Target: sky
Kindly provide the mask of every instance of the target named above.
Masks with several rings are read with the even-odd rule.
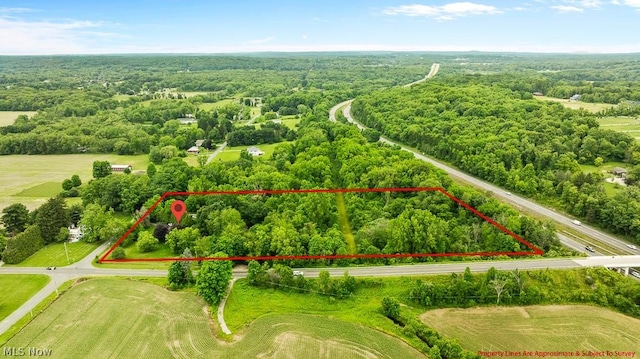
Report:
[[[284,51],[490,51],[588,53],[619,53],[640,52],[640,0],[528,0],[523,1],[475,0],[470,1],[432,0],[138,0],[55,0],[0,0],[0,55],[139,53],[214,53]]]

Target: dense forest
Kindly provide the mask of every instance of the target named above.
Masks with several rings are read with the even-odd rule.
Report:
[[[356,119],[394,139],[415,147],[426,153],[447,161],[472,174],[528,196],[560,203],[570,213],[587,219],[619,233],[636,236],[640,229],[640,188],[633,185],[610,199],[601,184],[603,175],[597,173],[583,173],[579,164],[596,164],[608,161],[627,162],[632,167],[628,182],[635,182],[640,169],[640,148],[633,137],[624,133],[601,129],[594,114],[567,109],[560,104],[534,100],[527,88],[519,90],[513,89],[520,78],[506,75],[495,76],[467,75],[442,77],[417,86],[381,91],[361,96],[353,102],[352,111]]]
[[[178,256],[187,250],[200,256],[223,252],[230,256],[291,255],[329,255],[355,253],[440,253],[496,251],[522,251],[528,249],[441,194],[432,192],[410,193],[256,195],[252,196],[188,196],[183,198],[194,217],[185,216],[179,227],[169,231],[164,223],[171,222],[170,200],[164,201],[123,245],[128,246],[137,241],[148,242],[150,251],[163,242]],[[299,130],[299,138],[293,143],[279,145],[270,159],[257,159],[245,154],[237,162],[213,163],[203,167],[190,167],[180,158],[166,159],[160,169],[143,174],[111,174],[100,170],[100,163],[96,163],[94,178],[82,190],[84,211],[78,223],[86,229],[85,241],[113,240],[127,225],[114,217],[114,213],[141,214],[165,192],[185,191],[259,189],[274,189],[420,187],[441,186],[545,251],[549,257],[565,252],[556,237],[553,225],[522,216],[516,211],[472,189],[453,183],[444,173],[400,150],[387,146],[371,143],[354,127],[337,123],[319,122],[308,119]],[[57,233],[73,221],[67,209],[59,205],[58,209],[66,219],[47,231]],[[293,261],[292,265],[309,265],[308,261]],[[340,217],[341,205],[347,218]],[[324,259],[314,264],[328,264]],[[383,260],[390,264],[398,260]],[[344,259],[338,264],[349,264]],[[408,262],[419,259],[403,259]]]

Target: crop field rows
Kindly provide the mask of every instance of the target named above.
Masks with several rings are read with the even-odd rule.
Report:
[[[269,315],[259,318],[232,343],[218,341],[211,331],[205,303],[191,293],[172,293],[157,285],[119,279],[108,279],[102,278],[85,281],[72,288],[9,341],[6,346],[45,347],[53,350],[51,358],[155,358],[173,357],[180,358],[214,357],[237,358],[257,357],[272,358],[296,358],[318,356],[329,358],[424,358],[422,354],[397,339],[368,328],[338,320],[306,315]]]

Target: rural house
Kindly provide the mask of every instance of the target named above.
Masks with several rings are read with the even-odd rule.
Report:
[[[111,165],[111,170],[114,172],[124,172],[127,168],[131,171],[132,170],[132,166],[130,165]]]
[[[616,167],[611,171],[614,176],[619,177],[626,178],[627,172],[626,168]]]
[[[186,151],[190,154],[196,155],[199,154],[199,147],[197,146],[193,146],[191,147]]]
[[[264,152],[259,149],[260,148],[254,147],[249,147],[247,150],[250,155],[255,156],[260,156],[264,155]]]

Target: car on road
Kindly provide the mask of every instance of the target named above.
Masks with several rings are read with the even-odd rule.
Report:
[[[513,195],[509,192],[505,192],[505,195],[509,196]]]
[[[293,276],[302,276],[305,274],[301,271],[293,271]]]
[[[577,220],[573,220],[572,223],[575,225],[580,226],[581,224],[581,222]]]
[[[49,266],[51,267],[46,267],[46,270],[54,270],[57,268],[54,266]]]
[[[595,252],[594,248],[590,246],[586,246],[585,249],[590,252]]]
[[[629,244],[627,244],[627,247],[633,250],[637,250],[638,249],[635,245]]]

